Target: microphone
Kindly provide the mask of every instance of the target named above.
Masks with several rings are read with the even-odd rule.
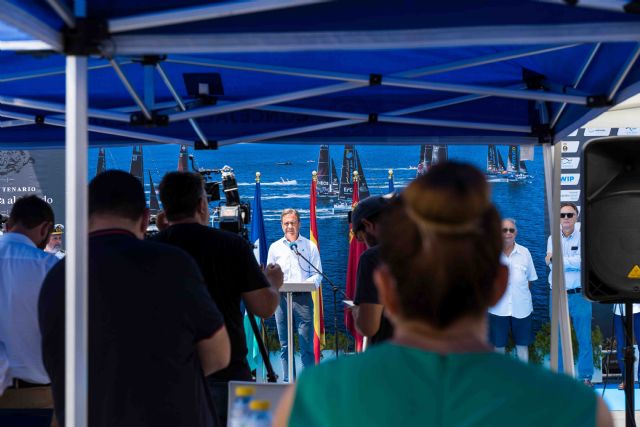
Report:
[[[289,247],[294,253],[298,254],[297,245],[295,242],[291,242],[289,243]]]

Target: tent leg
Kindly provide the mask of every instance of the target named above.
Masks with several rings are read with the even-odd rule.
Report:
[[[88,397],[88,327],[88,237],[87,177],[88,173],[87,160],[88,135],[87,122],[87,57],[68,56],[66,60],[66,115],[67,119],[65,153],[66,220],[67,228],[66,244],[68,251],[66,258],[66,360],[65,423],[66,427],[86,427],[88,423],[87,409]]]
[[[570,330],[568,303],[563,268],[554,268],[552,272],[551,319],[551,339],[550,343],[551,369],[557,372],[559,364],[559,354],[558,343],[561,342],[563,366],[564,372],[574,377],[573,354]],[[553,265],[559,266],[563,265],[559,217],[561,197],[561,144],[557,143],[553,147],[549,145],[544,147],[545,188],[547,197],[548,211],[550,222],[553,258]]]

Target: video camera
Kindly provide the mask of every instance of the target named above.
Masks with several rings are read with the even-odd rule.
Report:
[[[248,240],[248,230],[245,226],[250,223],[250,205],[240,200],[237,182],[232,168],[226,165],[220,169],[205,169],[196,167],[193,155],[189,156],[193,170],[203,176],[205,183],[205,191],[207,195],[208,202],[220,201],[220,183],[222,187],[225,197],[225,203],[220,203],[216,210],[220,229],[232,232],[240,235]],[[212,174],[221,174],[221,183],[212,180]]]

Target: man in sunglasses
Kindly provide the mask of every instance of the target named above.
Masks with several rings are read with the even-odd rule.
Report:
[[[587,386],[592,387],[591,379],[594,371],[593,362],[591,329],[592,315],[592,304],[584,298],[581,292],[581,240],[580,231],[575,228],[578,218],[578,208],[573,202],[562,202],[560,211],[561,235],[561,242],[565,283],[568,300],[569,312],[577,338],[579,350],[578,357],[578,376]],[[545,260],[550,269],[552,268],[552,244],[551,237],[548,237],[547,254]],[[552,271],[549,275],[549,284],[552,284]],[[560,357],[559,369],[562,370],[562,357]]]
[[[509,268],[509,278],[507,288],[501,300],[493,307],[489,308],[490,340],[496,351],[504,354],[510,330],[515,344],[518,357],[526,363],[528,359],[528,346],[532,340],[532,325],[531,314],[533,310],[532,299],[530,289],[530,283],[538,279],[531,255],[527,248],[516,243],[515,241],[518,232],[515,219],[507,218],[502,221],[503,252],[501,262]]]

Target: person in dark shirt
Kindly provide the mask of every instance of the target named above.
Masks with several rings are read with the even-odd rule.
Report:
[[[366,244],[368,249],[360,256],[356,278],[356,293],[352,312],[357,329],[361,334],[369,339],[369,345],[373,345],[391,338],[393,334],[393,327],[383,313],[385,307],[379,302],[378,293],[373,280],[373,273],[380,263],[378,241],[378,219],[380,215],[389,204],[390,198],[386,196],[371,196],[359,202],[352,215],[352,225],[356,238]]]
[[[219,417],[222,423],[226,422],[228,382],[232,380],[249,381],[253,378],[246,358],[247,350],[241,302],[254,314],[263,318],[269,318],[275,312],[280,300],[278,288],[283,284],[283,275],[279,266],[271,265],[263,272],[255,258],[252,245],[238,235],[225,231],[208,227],[209,213],[207,198],[202,177],[198,174],[189,172],[170,172],[163,177],[159,187],[161,200],[169,227],[154,236],[152,240],[176,246],[188,252],[196,261],[204,277],[209,293],[222,312],[231,342],[231,361],[228,367],[208,377]]]
[[[229,341],[222,316],[207,291],[200,271],[190,256],[180,249],[142,240],[148,221],[144,190],[139,180],[127,173],[113,170],[97,175],[89,185],[89,277],[88,308],[89,315],[88,424],[93,427],[165,426],[204,427],[215,426],[217,418],[204,376],[227,366],[230,355]],[[39,322],[42,334],[44,365],[51,379],[56,413],[62,426],[65,420],[65,263],[64,259],[52,269],[44,281],[39,300]]]

